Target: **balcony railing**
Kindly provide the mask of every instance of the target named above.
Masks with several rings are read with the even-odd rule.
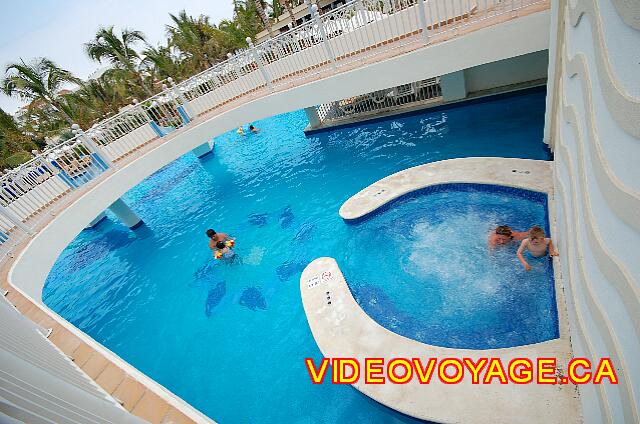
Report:
[[[434,102],[442,99],[442,92],[440,84],[440,78],[436,77],[377,91],[316,106],[321,126],[359,119],[364,117],[389,111],[397,111],[401,108],[414,106],[428,102]]]
[[[0,176],[0,254],[3,258],[47,217],[66,205],[59,200],[71,193],[86,189],[101,179],[103,175],[117,168],[119,161],[151,142],[190,126],[193,120],[201,120],[248,100],[361,65],[377,58],[391,56],[491,24],[493,19],[516,16],[519,10],[537,4],[548,4],[548,0],[356,0],[320,16],[315,7],[312,19],[304,24],[255,46],[249,40],[249,47],[224,61],[178,84],[171,82],[156,96],[133,104],[118,114],[101,122],[84,132],[76,126],[74,137],[35,155],[32,160]]]

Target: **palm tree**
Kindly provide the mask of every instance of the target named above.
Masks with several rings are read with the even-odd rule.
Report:
[[[149,95],[153,94],[148,88],[141,74],[138,69],[140,58],[133,46],[139,42],[145,42],[145,38],[143,33],[135,30],[125,29],[121,30],[120,35],[115,34],[113,25],[107,28],[100,28],[96,34],[94,40],[85,44],[85,51],[91,59],[101,62],[104,60],[108,62],[117,70],[123,71],[133,76],[139,81],[139,87],[143,89]]]
[[[296,26],[296,22],[295,17],[293,12],[293,8],[291,2],[291,0],[282,0],[287,11],[290,19],[291,21],[290,28],[292,29]]]
[[[110,74],[106,73],[98,78],[89,80],[80,84],[80,88],[76,91],[65,96],[71,108],[88,110],[90,115],[94,120],[106,115],[116,114],[120,108],[128,103],[126,89],[124,81],[113,78]]]
[[[239,1],[241,0],[234,0],[234,13],[233,20],[224,20],[220,21],[218,28],[225,36],[226,43],[224,48],[228,49],[224,52],[225,56],[227,52],[236,50],[242,47],[246,47],[246,38],[255,39],[256,34],[263,30],[263,23],[259,17],[253,0]]]
[[[278,19],[283,13],[283,9],[280,0],[272,0],[271,5],[270,4],[272,11],[271,15],[274,19]]]
[[[80,80],[74,77],[70,72],[58,67],[51,60],[44,58],[38,58],[27,64],[21,58],[19,63],[12,63],[7,66],[5,70],[5,77],[1,84],[2,91],[9,96],[18,98],[24,101],[34,102],[39,101],[51,106],[69,123],[73,123],[71,115],[64,102],[60,100],[58,93],[65,84],[70,83],[78,84]]]
[[[258,15],[262,21],[269,34],[269,37],[272,38],[274,37],[272,28],[271,23],[265,11],[264,7],[262,3],[262,0],[252,0],[255,6]]]
[[[186,58],[190,61],[195,71],[200,71],[211,67],[215,62],[215,60],[223,55],[222,35],[218,29],[213,25],[209,23],[209,18],[203,15],[196,18],[187,15],[186,11],[182,9],[177,16],[170,14],[172,20],[174,25],[167,25],[167,34],[169,38],[169,45],[176,48],[183,53]]]
[[[143,57],[141,64],[145,69],[159,77],[159,79],[163,80],[169,77],[172,77],[176,79],[183,79],[182,69],[179,58],[172,54],[171,47],[163,46],[153,47],[149,45],[142,53]]]

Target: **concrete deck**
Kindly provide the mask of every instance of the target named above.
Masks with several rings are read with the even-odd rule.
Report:
[[[571,351],[561,277],[559,273],[558,258],[554,258],[556,293],[561,338],[536,344],[502,349],[478,350],[444,348],[425,344],[396,334],[379,325],[362,310],[353,297],[337,263],[331,258],[319,258],[309,264],[302,274],[300,282],[301,295],[308,321],[317,344],[325,357],[369,358],[443,358],[447,357],[470,358],[475,361],[483,357],[496,357],[507,363],[514,358],[523,357],[534,360],[540,357],[553,357],[558,359],[557,374],[563,375],[571,356]],[[447,423],[576,423],[581,421],[576,387],[572,385],[505,384],[473,385],[467,377],[461,384],[445,385],[436,377],[430,383],[421,385],[415,380],[405,385],[390,384],[366,385],[361,381],[353,386],[379,402],[408,415],[426,420]],[[380,180],[349,199],[339,211],[344,219],[358,219],[403,194],[431,185],[452,182],[469,182],[506,185],[544,192],[552,197],[551,163],[531,160],[492,158],[467,158],[438,162],[411,168]],[[308,284],[315,277],[315,285]]]

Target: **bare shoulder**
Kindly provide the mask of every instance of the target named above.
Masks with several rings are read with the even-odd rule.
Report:
[[[518,250],[520,251],[524,249],[528,246],[529,242],[529,240],[528,238],[524,238],[522,241]]]
[[[511,233],[515,239],[520,241],[525,239],[528,238],[528,232],[521,232],[515,231]]]

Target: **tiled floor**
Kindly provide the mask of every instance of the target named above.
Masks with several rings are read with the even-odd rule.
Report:
[[[121,403],[127,411],[152,423],[165,424],[181,424],[194,423],[196,422],[172,406],[150,388],[135,379],[103,355],[84,342],[57,322],[53,317],[9,286],[5,281],[1,286],[3,290],[9,291],[6,297],[21,313],[43,328],[52,330],[48,339],[73,360],[75,364],[79,367],[103,389]]]

